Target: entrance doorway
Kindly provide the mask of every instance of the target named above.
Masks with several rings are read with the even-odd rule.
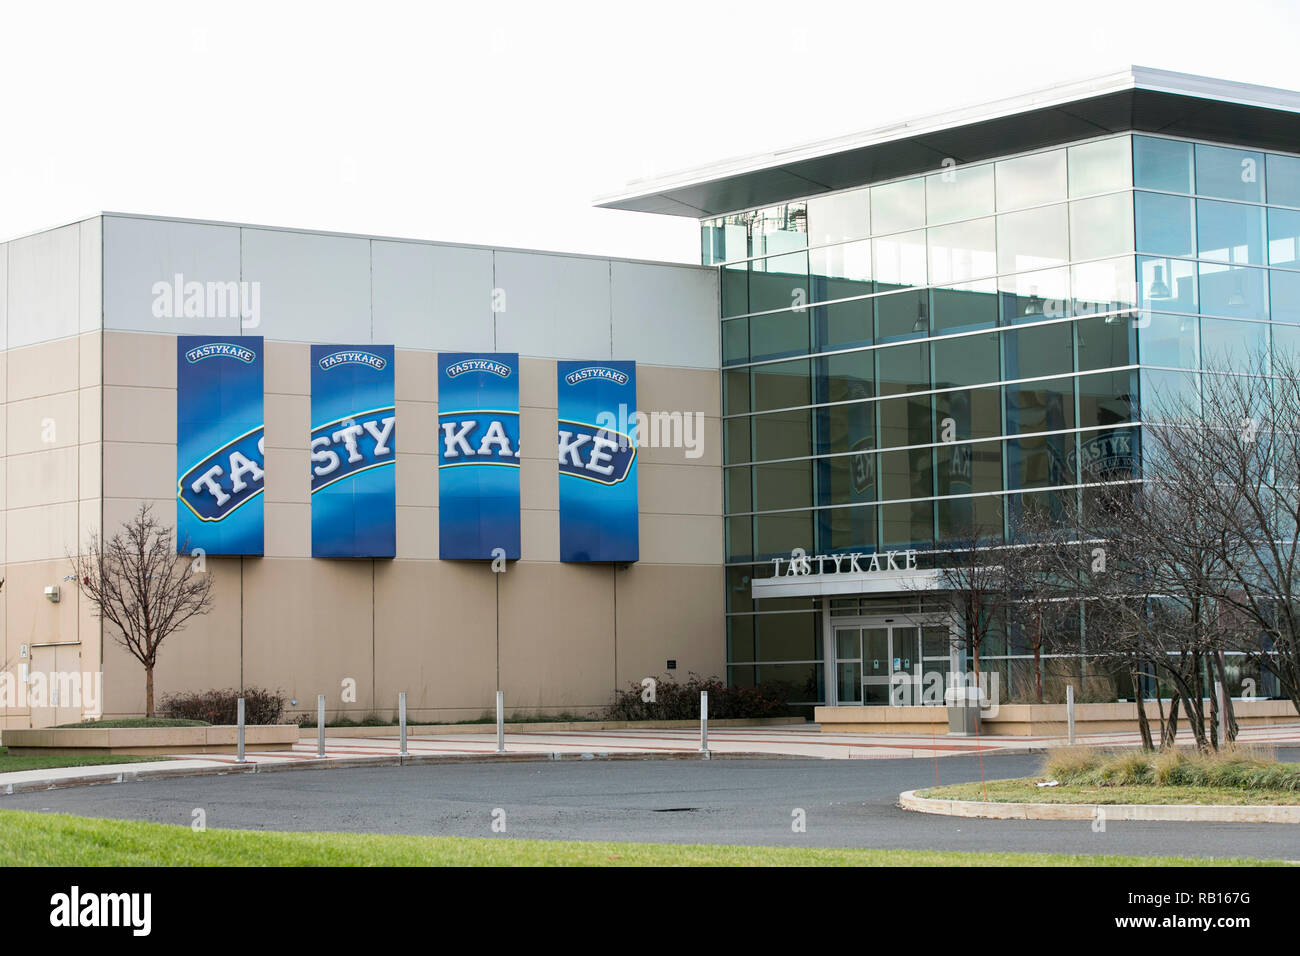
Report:
[[[827,704],[854,705],[888,705],[902,703],[923,703],[918,694],[915,699],[898,700],[892,690],[901,684],[920,689],[924,677],[931,671],[938,671],[946,675],[950,667],[951,651],[947,625],[938,620],[895,615],[887,618],[840,618],[833,622],[831,666],[833,679],[828,682],[835,698]]]

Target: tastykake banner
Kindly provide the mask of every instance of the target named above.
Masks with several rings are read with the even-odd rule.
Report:
[[[263,491],[264,474],[263,349],[262,336],[179,336],[177,340],[177,545],[179,553],[193,553],[197,548],[210,555],[262,555],[264,546]]]
[[[311,345],[311,434],[310,438],[312,557],[385,558],[396,556],[396,438],[394,392],[394,348],[390,345]]]
[[[518,354],[514,353],[440,353],[438,364],[439,516],[440,554],[441,559],[518,559],[520,555],[520,519]]]
[[[635,562],[639,556],[636,411],[636,364],[630,361],[557,362],[560,555],[564,562]]]

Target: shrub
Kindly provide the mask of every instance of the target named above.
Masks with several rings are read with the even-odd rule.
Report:
[[[233,688],[169,695],[162,699],[159,709],[161,715],[170,718],[200,720],[216,725],[232,725],[237,723],[237,701],[241,695],[245,701],[245,723],[251,725],[281,724],[286,700],[281,690],[273,691],[247,686],[242,692]]]
[[[1177,750],[1153,754],[1138,751],[1115,754],[1101,754],[1081,748],[1052,750],[1044,767],[1044,773],[1064,784],[1101,787],[1154,785],[1170,787],[1193,787],[1219,789],[1300,792],[1300,765],[1277,762],[1264,752],[1244,748],[1206,754]]]
[[[792,714],[789,703],[790,687],[783,684],[767,684],[760,688],[729,687],[718,677],[703,678],[691,672],[686,681],[681,683],[671,676],[657,677],[653,701],[643,700],[643,688],[639,682],[629,685],[628,689],[615,692],[613,701],[604,714],[606,720],[653,720],[698,719],[700,715],[700,693],[707,690],[709,697],[709,717],[718,719],[778,717]]]

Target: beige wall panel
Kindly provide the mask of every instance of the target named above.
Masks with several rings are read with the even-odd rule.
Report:
[[[559,512],[548,510],[521,510],[520,516],[521,536],[521,556],[524,561],[560,561],[559,537]]]
[[[304,464],[303,471],[307,472],[306,463],[309,459],[311,421],[310,396],[301,395],[275,394],[268,391],[264,398],[265,438],[265,449],[293,449]]]
[[[404,401],[432,403],[436,406],[438,392],[437,373],[437,352],[403,350],[395,351],[394,367],[395,385],[395,395],[399,403]]]
[[[78,502],[77,516],[78,526],[78,534],[75,545],[77,551],[83,551],[88,548],[91,535],[100,531],[102,519],[102,499],[84,499]],[[68,550],[72,550],[71,544]]]
[[[282,690],[289,696],[308,702],[306,709],[312,709],[317,694],[325,694],[328,714],[344,709],[357,716],[372,712],[373,706],[371,561],[264,559],[246,560],[244,576],[244,678],[246,685]],[[356,703],[343,704],[340,697],[344,678],[356,680]]]
[[[283,394],[310,395],[310,346],[306,344],[267,341],[264,350],[264,391],[269,395],[273,393]]]
[[[489,568],[464,562],[431,562],[395,560],[375,563],[375,654],[376,710],[383,716],[396,709],[397,694],[405,690],[412,715],[441,715],[449,719],[468,719],[493,710],[496,685],[496,633],[493,613],[496,582]],[[451,708],[462,713],[445,714]]]
[[[71,565],[64,560],[11,564],[5,570],[5,592],[12,598],[6,601],[6,633],[14,646],[13,655],[16,666],[18,644],[44,644],[78,641],[78,634],[80,597],[74,582],[62,582],[62,578],[70,573]],[[60,589],[60,601],[54,604],[44,597],[44,588],[57,585]]]
[[[521,405],[520,416],[520,448],[521,458],[549,461],[554,464],[557,460],[557,416],[554,408],[540,408]]]
[[[105,385],[125,385],[145,387],[176,388],[176,336],[169,335],[117,332],[105,332],[104,336],[103,359],[103,380]]]
[[[557,462],[553,458],[549,460],[529,459],[521,459],[520,481],[521,509],[559,510],[559,474]]]
[[[640,511],[644,514],[681,514],[720,515],[722,511],[722,497],[721,476],[718,469],[693,467],[682,465],[666,465],[641,462],[638,467],[638,494]]]
[[[107,385],[103,390],[104,440],[159,443],[175,447],[177,439],[177,401],[175,389],[169,389]]]
[[[693,421],[688,427],[684,418],[680,427],[670,422],[647,422],[647,431],[656,434],[639,436],[640,441],[638,453],[642,462],[720,468],[722,460],[721,445],[721,420],[717,418],[707,418]]]
[[[173,445],[131,443],[109,441],[98,447],[103,447],[103,470],[104,494],[111,498],[129,498],[139,496],[162,499],[176,494],[175,464],[175,450]],[[95,456],[83,450],[83,456],[93,460]],[[83,493],[82,498],[94,497]]]
[[[519,562],[502,576],[500,597],[501,679],[507,713],[543,709],[592,711],[609,703],[614,686],[614,606],[611,579],[614,572],[609,566]]]
[[[58,559],[76,547],[78,514],[78,505],[75,501],[33,508],[9,509],[7,528],[7,555],[9,563]]]
[[[80,392],[73,391],[8,403],[6,409],[6,455],[18,455],[76,445],[79,440],[79,426]]]
[[[618,684],[622,688],[645,677],[665,675],[667,659],[677,660],[676,676],[683,681],[691,670],[703,676],[725,677],[724,598],[724,577],[722,567],[693,568],[638,564],[618,573],[617,607],[618,617]]]
[[[311,526],[310,503],[292,503],[267,500],[265,507],[264,528],[264,550],[267,557],[290,558],[311,558]]]
[[[637,376],[638,405],[640,410],[675,410],[701,412],[707,417],[720,417],[720,377],[717,371],[638,365]]]
[[[401,559],[431,560],[438,558],[439,544],[439,524],[438,507],[415,507],[398,505],[396,509],[396,558]]]
[[[74,391],[78,386],[78,364],[80,353],[79,339],[75,337],[7,351],[7,401],[12,402],[62,392]]]
[[[175,528],[177,501],[174,492],[167,497],[149,498],[127,497],[105,497],[102,502],[102,523],[108,537],[117,532],[129,521],[133,519],[141,504],[152,504],[152,515],[162,524]],[[97,526],[101,518],[97,515],[92,518]]]
[[[102,481],[103,477],[103,444],[79,445],[79,496],[84,506],[88,501],[96,504],[103,493]]]
[[[519,375],[519,398],[521,407],[548,408],[554,410],[558,405],[556,373],[556,361],[521,357]]]
[[[80,389],[78,393],[78,441],[83,444],[102,441],[102,412],[103,390],[99,385]]]
[[[207,558],[207,572],[215,577],[212,609],[208,614],[190,619],[185,627],[169,636],[160,648],[155,675],[155,699],[158,704],[167,694],[240,687],[240,558]],[[105,716],[139,715],[144,713],[145,679],[143,666],[114,640],[115,628],[107,624],[103,638],[105,665]],[[256,559],[246,559],[249,566],[259,563]]]
[[[400,450],[396,460],[396,501],[399,506],[432,507],[438,505],[437,462],[437,455],[428,455],[414,454],[405,450]]]
[[[720,517],[643,514],[640,518],[640,559],[642,563],[712,565],[723,562],[723,523]]]
[[[399,455],[410,453],[438,455],[438,438],[437,407],[434,403],[409,401],[398,398],[396,403],[397,429],[397,446]]]
[[[306,449],[289,449],[266,447],[265,459],[264,497],[267,502],[287,502],[301,504],[310,504],[310,474],[308,453]]]
[[[102,385],[102,360],[103,332],[96,331],[83,334],[79,336],[79,383],[82,388]]]

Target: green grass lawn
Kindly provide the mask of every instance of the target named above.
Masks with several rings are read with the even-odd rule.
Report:
[[[263,832],[213,829],[199,834],[184,826],[92,819],[64,815],[0,810],[0,867],[37,865],[92,866],[170,865],[175,866],[639,866],[981,866],[1262,865],[1257,860],[1203,860],[1168,857],[1075,856],[1054,854],[974,853],[915,851],[579,842],[357,834]]]
[[[1248,790],[1218,787],[1193,786],[1121,785],[1062,784],[1051,788],[1039,788],[1035,784],[1042,777],[988,781],[986,788],[977,782],[918,790],[918,796],[937,799],[1023,803],[1068,804],[1151,804],[1240,805],[1247,806],[1300,804],[1300,793],[1283,791]]]
[[[10,755],[6,747],[0,747],[0,773],[18,771],[62,768],[155,761],[170,759],[165,757],[125,755],[91,754],[81,755]]]

